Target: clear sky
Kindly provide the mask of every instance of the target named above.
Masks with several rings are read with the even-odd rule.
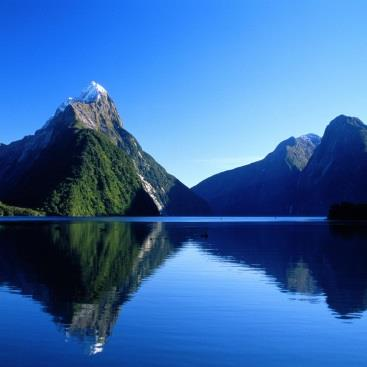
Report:
[[[261,1],[202,0],[58,1],[1,0],[0,5],[0,142],[7,143],[32,133],[42,125],[66,97],[76,95],[93,79],[106,88],[116,103],[127,129],[135,135],[145,150],[151,154],[170,172],[190,186],[212,174],[257,160],[272,150],[281,140],[311,132],[322,134],[327,123],[341,113],[357,116],[367,121],[367,2],[350,0]]]

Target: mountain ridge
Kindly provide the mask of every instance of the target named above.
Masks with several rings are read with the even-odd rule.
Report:
[[[291,199],[295,194],[294,190],[298,177],[299,172],[304,168],[319,141],[318,135],[312,134],[312,140],[305,135],[297,138],[291,137],[278,144],[274,151],[268,154],[262,160],[212,176],[193,187],[193,191],[200,195],[209,202],[214,212],[219,215],[269,215],[273,214],[282,215],[291,214]]]
[[[228,215],[325,215],[331,205],[340,202],[367,202],[367,174],[367,126],[357,117],[339,115],[328,124],[322,138],[312,133],[296,137],[292,136],[278,144],[275,149],[261,160],[211,176],[194,186],[191,190],[175,177],[171,175],[144,150],[134,136],[127,131],[115,105],[105,88],[93,81],[78,97],[70,97],[61,104],[43,126],[33,134],[8,144],[0,144],[0,200],[6,205],[59,215]]]
[[[262,160],[211,176],[193,187],[193,191],[207,200],[217,215],[326,215],[331,205],[341,201],[360,202],[367,202],[367,177],[365,173],[367,169],[367,127],[359,118],[343,115],[339,115],[328,124],[321,139],[314,134],[310,134],[296,138],[292,137],[280,143],[273,152],[269,154]],[[284,169],[284,162],[288,167],[288,175]]]

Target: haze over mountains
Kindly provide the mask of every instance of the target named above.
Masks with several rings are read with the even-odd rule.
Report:
[[[105,89],[93,81],[77,98],[68,98],[56,111],[43,127],[34,134],[23,139],[0,147],[0,200],[6,204],[42,210],[48,214],[65,215],[155,215],[159,214],[174,215],[201,215],[210,213],[207,203],[178,180],[171,175],[148,154],[144,152],[135,138],[125,130],[115,105]]]
[[[292,137],[279,144],[275,150],[260,161],[212,176],[193,187],[193,191],[208,201],[215,215],[326,215],[330,206],[335,203],[342,202],[367,202],[367,127],[357,118],[340,115],[328,125],[322,138],[312,134],[296,138]]]

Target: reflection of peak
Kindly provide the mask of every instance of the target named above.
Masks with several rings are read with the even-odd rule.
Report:
[[[103,349],[105,343],[105,339],[102,337],[98,337],[96,343],[91,347],[90,354],[93,355],[100,353],[104,350]]]
[[[320,293],[320,291],[314,278],[309,268],[308,264],[300,261],[295,264],[290,266],[287,272],[287,288],[291,291],[304,294],[311,295],[315,294]]]
[[[103,293],[95,303],[74,304],[75,311],[72,317],[72,321],[68,327],[68,334],[81,340],[89,346],[90,354],[96,354],[102,351],[105,343],[111,334],[113,325],[114,325],[117,319],[120,306],[120,295],[116,287],[110,291]]]
[[[313,226],[310,231],[310,225],[264,225],[260,228],[256,225],[233,226],[229,225],[223,228],[213,227],[208,229],[208,236],[211,242],[207,249],[216,255],[239,264],[260,269],[284,292],[299,293],[309,297],[324,295],[328,306],[337,318],[355,318],[360,317],[362,312],[367,310],[367,253],[366,242],[367,230],[364,228],[362,233],[353,233],[349,236],[329,228],[327,225]]]
[[[126,238],[122,242],[118,241],[119,245],[119,249],[123,250],[125,262],[120,271],[125,275],[108,290],[101,293],[93,303],[78,303],[73,306],[77,310],[74,314],[68,330],[69,334],[83,341],[89,345],[90,354],[96,354],[103,351],[104,345],[111,334],[113,326],[116,322],[121,306],[138,288],[143,280],[152,273],[155,268],[161,265],[162,262],[172,250],[172,245],[163,234],[163,227],[162,223],[157,223],[148,229],[145,225],[141,228],[133,227],[132,235],[137,234],[135,240],[130,237]],[[135,243],[140,236],[139,232],[143,229],[143,238],[140,244],[134,249],[133,254],[130,258],[126,258],[128,249],[120,245],[121,242],[127,244],[128,238],[130,243]],[[112,260],[111,267],[111,271],[116,270],[116,264]],[[103,230],[98,231],[103,234],[108,227],[106,225]],[[119,261],[123,260],[118,256]],[[111,232],[107,229],[107,233]]]
[[[142,223],[117,223],[83,222],[85,223],[36,224],[29,226],[20,224],[8,226],[0,226],[0,279],[11,287],[19,289],[21,293],[31,296],[42,304],[45,311],[52,315],[55,322],[64,328],[69,340],[80,340],[92,355],[101,352],[116,322],[121,306],[138,288],[143,280],[161,265],[174,248],[165,233],[162,223],[152,226]],[[31,247],[26,245],[28,237],[37,238],[37,245]]]

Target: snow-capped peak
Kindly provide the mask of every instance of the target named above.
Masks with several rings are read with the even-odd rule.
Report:
[[[92,81],[85,89],[84,88],[79,96],[80,97],[68,97],[58,108],[56,112],[56,113],[64,111],[66,107],[72,103],[76,102],[87,103],[92,103],[98,101],[102,96],[106,96],[109,94],[108,93],[104,87],[94,81]]]
[[[94,102],[100,99],[102,95],[105,96],[108,94],[105,88],[104,88],[99,84],[94,81],[92,81],[87,88],[84,89],[81,94],[78,98],[78,101],[89,103]]]

